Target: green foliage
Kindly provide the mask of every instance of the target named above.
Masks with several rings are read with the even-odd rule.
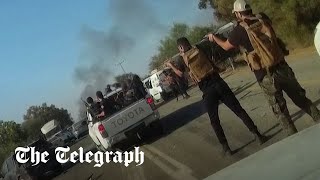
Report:
[[[233,19],[234,18],[234,14],[233,16],[232,12],[234,0],[199,0],[199,4],[198,5],[199,9],[204,9],[208,8],[208,6],[214,9],[215,9],[214,13],[216,17],[220,20],[225,21],[229,21]]]
[[[0,121],[0,145],[1,143],[0,150],[0,165],[1,165],[5,158],[12,152],[13,152],[16,147],[23,144],[26,140],[27,139],[27,135],[25,131],[21,128],[21,125],[16,123],[13,121],[9,121],[3,122],[5,121]]]
[[[62,108],[58,108],[53,105],[48,106],[46,105],[48,104],[44,103],[40,106],[32,106],[28,109],[26,114],[24,116],[23,128],[28,132],[29,138],[33,139],[38,137],[39,136],[41,132],[40,130],[43,125],[48,122],[54,119],[58,121],[60,124],[62,128],[63,128],[67,127],[73,123],[72,119],[70,115],[67,110]]]
[[[191,43],[193,44],[200,41],[203,37],[206,34],[214,30],[214,27],[200,26],[189,27],[188,25],[180,23],[174,23],[169,33],[164,39],[160,41],[160,44],[158,48],[158,53],[151,58],[151,62],[149,64],[149,69],[152,70],[161,67],[166,59],[170,58],[176,54],[178,53],[176,42],[177,39],[183,36],[188,38]]]
[[[313,33],[317,23],[319,22],[320,17],[320,13],[319,9],[320,5],[320,0],[284,0],[280,1],[278,0],[269,0],[267,1],[250,1],[254,12],[255,13],[263,12],[269,16],[273,22],[276,31],[280,38],[287,44],[289,48],[304,47],[312,44],[313,43],[312,39],[314,35]],[[219,20],[226,21],[230,21],[236,17],[231,13],[233,6],[234,0],[199,0],[199,8],[204,9],[208,7],[215,9],[215,13]]]

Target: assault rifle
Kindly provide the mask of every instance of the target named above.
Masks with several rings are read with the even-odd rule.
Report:
[[[226,35],[227,37],[226,33],[227,34],[238,24],[235,22],[230,22],[221,27],[217,30],[213,32],[210,32],[222,38],[227,38]],[[195,44],[198,44],[203,43],[205,41],[209,41],[208,37],[206,36],[208,35],[204,36],[202,40],[199,42]]]
[[[90,108],[90,105],[85,101],[81,98],[81,100],[85,105],[87,109]]]
[[[216,62],[219,63],[231,56],[232,56],[232,53],[228,52],[228,53],[223,50],[220,46],[215,43],[217,42],[210,42],[207,36],[204,36],[203,39],[196,43],[194,44],[196,45],[200,45],[205,48],[211,51],[211,60]],[[226,39],[228,35],[237,24],[237,23],[235,20],[234,22],[230,22],[222,26],[218,29],[216,31],[212,31],[212,33],[223,39]],[[165,62],[164,60],[163,68],[166,68],[165,64],[171,61],[171,62],[175,61],[176,58],[181,55],[179,53],[170,58],[166,58]]]

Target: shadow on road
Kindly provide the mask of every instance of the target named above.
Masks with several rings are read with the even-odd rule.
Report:
[[[120,144],[116,145],[123,150],[129,151],[132,150],[135,145],[139,146],[145,144],[150,144],[164,137],[169,135],[173,132],[199,117],[207,112],[201,100],[193,103],[185,106],[163,117],[158,121],[162,129],[156,128],[157,129],[152,128],[148,128],[143,134],[142,141],[136,137],[131,138],[126,140]],[[248,82],[240,86],[232,89],[235,95],[236,95],[242,92],[256,84],[256,80],[251,82]],[[248,145],[253,142],[250,142],[239,148],[242,149]]]
[[[232,154],[236,154],[237,153],[252,143],[256,141],[254,140],[252,140],[247,143],[236,149],[232,151]]]
[[[301,118],[305,113],[305,111],[301,110],[291,115],[293,121],[295,121]],[[320,104],[320,99],[317,100],[312,104],[316,106]]]
[[[79,159],[78,159],[79,157],[74,158],[78,161],[75,163],[73,163],[69,161],[67,163],[63,164],[63,168],[62,172],[61,172],[54,177],[56,177],[62,174],[65,174],[66,173],[72,168],[78,164],[79,164]],[[89,151],[93,152],[93,153],[97,152],[97,149],[95,147],[91,147],[88,149],[84,149],[84,153],[88,152]]]
[[[163,132],[155,131],[150,132],[144,137],[149,137],[143,141],[147,143],[151,143],[156,141],[159,139],[168,135],[192,121],[196,119],[207,112],[204,106],[203,107],[202,99],[198,101],[183,107],[171,113],[159,120],[163,128]],[[252,86],[257,82],[255,81],[253,82],[249,82],[240,86],[236,88],[235,87],[234,94],[236,95],[244,91]]]
[[[253,82],[248,82],[243,85],[233,89],[234,94],[237,95],[241,93],[247,89],[251,87],[257,83],[257,81],[251,81]]]

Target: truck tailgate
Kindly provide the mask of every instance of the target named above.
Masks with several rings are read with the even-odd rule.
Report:
[[[153,113],[153,111],[149,105],[150,104],[147,104],[146,100],[143,99],[123,109],[119,112],[118,113],[102,122],[102,123],[106,130],[109,136],[110,137],[111,137],[116,134],[137,123],[140,121]]]

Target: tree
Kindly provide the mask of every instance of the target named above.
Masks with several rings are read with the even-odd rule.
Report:
[[[287,45],[292,48],[310,45],[313,41],[312,42],[313,34],[314,30],[320,18],[320,13],[319,9],[320,5],[320,0],[281,0],[283,1],[275,0],[269,0],[267,1],[250,1],[254,13],[264,12],[268,15],[273,22],[276,31],[280,38],[284,40]],[[208,6],[214,9],[215,14],[218,19],[224,21],[229,21],[234,19],[234,15],[230,12],[232,12],[234,0],[199,0],[199,8],[202,9],[208,8]]]
[[[21,125],[13,121],[0,121],[0,144],[1,142],[0,151],[0,164],[2,164],[3,160],[12,152],[13,152],[16,147],[24,144],[24,143],[27,139],[27,135],[25,131],[21,128]]]
[[[214,13],[217,18],[222,21],[229,21],[233,19],[234,18],[234,14],[233,16],[232,12],[234,0],[200,0],[198,5],[199,9],[205,9],[209,6],[215,10]]]
[[[46,103],[44,103],[40,106],[32,106],[28,109],[26,114],[24,116],[23,128],[26,130],[30,138],[35,138],[39,136],[41,127],[46,123],[54,119],[58,121],[60,124],[62,128],[68,127],[69,125],[73,124],[72,118],[66,109],[60,108],[55,107],[53,104],[49,106],[48,107]]]

